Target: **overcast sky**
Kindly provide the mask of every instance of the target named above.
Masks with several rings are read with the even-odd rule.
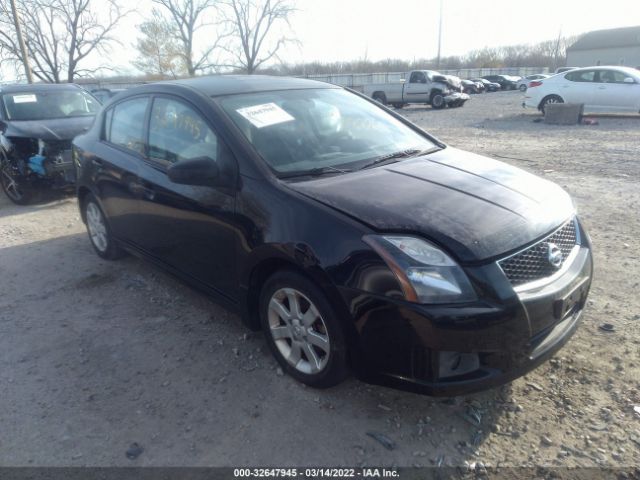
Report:
[[[293,34],[300,42],[300,46],[288,46],[281,56],[285,62],[350,60],[361,58],[367,55],[369,59],[400,58],[406,59],[434,57],[437,52],[437,39],[439,0],[297,0],[299,10],[291,19]],[[534,42],[556,38],[561,30],[564,35],[577,34],[596,29],[640,25],[640,0],[513,0],[509,1],[491,0],[444,0],[444,10],[442,52],[443,56],[463,54],[467,51],[484,47]],[[134,45],[137,37],[137,26],[142,20],[142,15],[137,13],[128,17],[117,33],[125,48],[116,47],[111,58],[118,73],[135,73],[129,62],[135,57]],[[138,3],[139,12],[149,11],[151,0],[143,0]]]

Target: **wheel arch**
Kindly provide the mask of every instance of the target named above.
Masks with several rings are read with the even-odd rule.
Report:
[[[306,278],[323,291],[334,310],[342,321],[347,340],[350,344],[356,334],[355,326],[352,321],[346,304],[336,285],[332,282],[328,274],[317,264],[301,266],[296,260],[282,255],[275,254],[269,257],[264,257],[255,262],[247,271],[242,283],[245,285],[246,293],[244,308],[242,310],[242,320],[251,330],[256,331],[260,330],[259,306],[260,295],[263,286],[267,279],[277,272],[284,270],[292,271]]]

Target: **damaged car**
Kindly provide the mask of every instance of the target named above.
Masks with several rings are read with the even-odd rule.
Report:
[[[408,104],[428,104],[435,109],[441,109],[447,107],[462,107],[470,97],[467,93],[464,93],[461,79],[455,76],[442,74],[436,71],[424,70],[415,70],[408,73],[408,81],[402,81],[393,83],[371,84],[364,85],[363,90],[364,94],[385,105],[390,104],[396,108],[400,108]]]
[[[505,383],[535,368],[559,350],[578,328],[593,274],[590,239],[568,194],[556,184],[499,161],[448,146],[403,117],[366,96],[327,83],[283,77],[222,75],[157,83],[133,88],[104,107],[90,131],[74,139],[79,207],[95,252],[104,259],[115,259],[127,252],[146,258],[236,311],[250,328],[264,332],[267,343],[283,370],[298,380],[314,387],[328,387],[342,381],[350,369],[363,380],[435,395],[459,395]]]
[[[91,125],[95,115],[100,110],[100,103],[86,91],[76,85],[70,84],[61,85],[43,84],[41,85],[13,85],[0,87],[0,183],[5,194],[14,204],[25,205],[32,201],[37,193],[45,189],[72,189],[75,184],[75,169],[71,155],[71,142],[75,136],[86,131]]]

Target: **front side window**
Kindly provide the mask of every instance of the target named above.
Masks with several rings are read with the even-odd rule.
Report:
[[[111,143],[128,149],[140,154],[144,154],[144,124],[145,116],[149,100],[148,97],[139,97],[133,99],[124,101],[117,104],[105,113],[105,139]]]
[[[424,72],[417,71],[412,73],[410,79],[410,83],[427,83],[426,77],[424,73]]]
[[[52,90],[46,91],[31,91],[27,90],[16,93],[7,93],[1,96],[8,120],[23,121],[43,120],[87,116],[94,116],[98,111],[101,105],[94,97],[80,89]]]
[[[168,165],[184,160],[205,157],[217,161],[218,155],[218,141],[217,137],[200,115],[187,105],[179,101],[161,97],[155,99],[152,107],[149,131],[149,156],[155,160]]]
[[[290,90],[231,95],[220,99],[221,106],[268,165],[278,173],[300,172],[318,168],[351,168],[365,164],[382,156],[409,150],[428,150],[435,147],[434,143],[367,100],[341,89],[326,88],[320,89]]]
[[[599,73],[599,83],[624,83],[624,80],[629,76],[619,71],[613,70],[601,70]]]
[[[575,82],[594,82],[595,78],[595,70],[589,70],[585,71],[571,71],[565,75],[565,79]]]

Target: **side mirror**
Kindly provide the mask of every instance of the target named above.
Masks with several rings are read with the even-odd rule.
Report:
[[[623,81],[623,82],[629,84],[633,84],[637,82],[631,77],[625,77]]]
[[[211,157],[198,157],[192,159],[184,160],[170,166],[167,172],[169,179],[174,183],[187,185],[210,186],[216,186],[220,179],[220,174],[218,165]]]

